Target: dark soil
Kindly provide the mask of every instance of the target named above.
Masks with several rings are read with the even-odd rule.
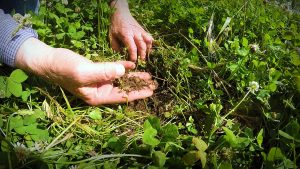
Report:
[[[114,82],[114,86],[118,87],[122,90],[128,93],[129,92],[134,91],[138,91],[147,88],[149,88],[149,85],[153,85],[153,83],[140,78],[135,76],[128,76],[128,74],[126,74],[120,78],[115,80]],[[155,81],[154,84],[155,85],[157,85]]]

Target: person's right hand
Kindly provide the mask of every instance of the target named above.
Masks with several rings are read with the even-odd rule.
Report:
[[[60,48],[52,48],[38,40],[31,37],[22,44],[17,54],[16,62],[16,66],[26,71],[33,73],[61,86],[91,105],[95,105],[119,103],[127,102],[148,97],[152,95],[155,88],[155,86],[149,73],[143,72],[137,72],[129,74],[131,76],[137,76],[149,82],[149,86],[137,91],[126,92],[117,87],[113,86],[113,81],[125,74],[125,69],[133,69],[136,65],[132,62],[128,61],[116,62],[94,63],[87,59],[69,50]]]

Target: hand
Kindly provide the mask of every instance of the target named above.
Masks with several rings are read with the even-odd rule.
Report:
[[[127,2],[123,0],[117,0],[116,2],[112,2],[111,5],[117,9],[111,17],[111,23],[109,36],[111,45],[113,49],[120,52],[123,45],[119,42],[122,42],[128,50],[131,61],[136,61],[139,55],[144,61],[151,51],[153,39],[151,35],[144,30],[140,25],[132,16],[129,11]]]
[[[133,69],[136,65],[131,61],[116,62],[94,63],[87,59],[69,50],[60,48],[60,49],[50,47],[38,40],[31,37],[22,44],[17,54],[16,62],[16,66],[40,76],[48,80],[61,86],[91,105],[110,104],[127,102],[148,97],[152,95],[155,88],[154,84],[147,87],[138,91],[132,91],[127,93],[117,87],[113,86],[113,81],[125,74],[125,69]],[[131,75],[144,79],[144,80],[149,81],[149,84],[153,84],[151,78],[150,74],[143,72],[138,72]]]

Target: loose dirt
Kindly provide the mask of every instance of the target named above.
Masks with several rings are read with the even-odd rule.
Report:
[[[114,86],[118,87],[122,90],[128,93],[129,92],[134,91],[138,91],[147,88],[149,88],[149,85],[157,85],[157,82],[155,82],[147,81],[136,76],[129,76],[128,73],[126,74],[120,78],[115,80],[113,84],[114,84]]]

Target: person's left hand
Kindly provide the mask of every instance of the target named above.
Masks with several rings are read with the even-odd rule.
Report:
[[[16,62],[16,67],[20,68],[28,72],[30,72],[64,88],[87,103],[91,105],[113,104],[118,103],[124,103],[139,99],[142,99],[151,96],[156,87],[154,81],[151,80],[151,74],[144,72],[131,72],[126,76],[130,77],[134,76],[146,82],[146,85],[140,89],[134,89],[127,92],[121,88],[123,86],[115,86],[114,81],[124,75],[126,70],[134,69],[135,65],[133,62],[129,61],[105,62],[95,63],[80,55],[70,50],[62,48],[53,48],[34,38],[28,38],[21,46],[17,53]]]
[[[136,61],[139,55],[142,60],[145,60],[146,56],[150,53],[152,46],[153,39],[151,35],[143,29],[139,23],[133,18],[129,11],[123,12],[125,11],[122,11],[116,10],[114,14],[112,15],[111,19],[111,23],[109,36],[111,45],[113,49],[120,52],[122,50],[122,46],[121,41],[123,44],[128,50],[130,58],[128,58],[132,61]]]

